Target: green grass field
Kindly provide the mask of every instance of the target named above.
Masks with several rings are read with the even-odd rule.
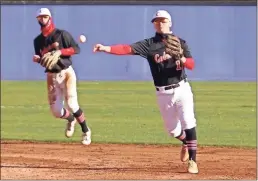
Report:
[[[151,82],[78,82],[78,89],[79,103],[85,112],[89,125],[93,131],[92,140],[94,142],[132,143],[165,144],[169,143],[180,144],[177,140],[170,138],[167,134],[163,126],[163,122],[157,107],[154,88]],[[191,82],[192,88],[195,95],[195,108],[198,126],[197,128],[199,145],[220,145],[241,146],[256,147],[256,83],[238,82],[233,83],[227,82]],[[1,81],[1,135],[2,139],[14,139],[48,141],[80,141],[81,134],[79,125],[77,125],[75,135],[71,140],[64,137],[64,130],[66,122],[60,119],[53,118],[50,113],[47,102],[46,83],[42,81],[19,82],[11,81]]]

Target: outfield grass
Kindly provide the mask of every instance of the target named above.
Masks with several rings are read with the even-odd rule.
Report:
[[[87,117],[89,125],[93,132],[92,138],[93,142],[140,143],[171,143],[178,144],[178,141],[170,138],[164,130],[163,123],[157,106],[154,88],[151,82],[78,82],[78,90],[79,102]],[[256,146],[256,83],[238,82],[231,83],[227,82],[192,82],[192,88],[195,95],[195,107],[198,126],[197,132],[200,145],[220,145],[243,146]],[[41,81],[20,82],[10,81],[1,81],[1,135],[2,139],[13,139],[55,141],[80,141],[80,128],[77,124],[77,128],[73,139],[68,139],[64,137],[64,133],[65,121],[58,119],[54,119],[50,114],[47,102],[46,87],[46,83]]]

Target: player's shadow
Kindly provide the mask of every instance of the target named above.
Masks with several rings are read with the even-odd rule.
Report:
[[[136,168],[138,167],[127,168],[109,167],[95,167],[97,168],[91,167],[69,167],[67,168],[55,166],[40,166],[22,165],[1,165],[1,168],[27,168],[44,169],[56,169],[73,170],[73,169],[80,170],[88,170],[99,171],[103,170],[116,171],[138,171],[151,172],[155,171],[162,172],[174,172],[170,169],[158,168],[150,167],[152,168]],[[175,172],[178,173],[186,173],[184,172]]]

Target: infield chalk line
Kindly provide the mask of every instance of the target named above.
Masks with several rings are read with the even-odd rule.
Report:
[[[31,106],[27,105],[1,105],[1,109],[49,109],[49,106],[47,105],[41,106],[43,105],[35,105]],[[80,106],[85,107],[99,107],[100,109],[104,109],[108,107],[111,108],[111,107],[115,107],[115,105],[111,104],[104,105],[100,103],[101,104],[80,104]],[[141,105],[130,105],[131,108],[141,108],[148,107],[148,105],[143,105],[143,104]],[[120,104],[119,104],[119,106],[124,106]],[[127,106],[129,105],[127,104],[123,104]]]

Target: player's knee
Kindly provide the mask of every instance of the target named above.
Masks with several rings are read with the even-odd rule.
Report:
[[[51,112],[54,117],[59,118],[62,116],[62,108],[60,108],[56,106],[52,105],[54,106],[50,106]]]
[[[75,96],[71,96],[67,97],[67,105],[70,110],[74,113],[77,111],[78,111],[79,107],[78,100],[77,102],[77,97]]]
[[[186,119],[188,120],[184,121],[184,123],[182,123],[183,130],[184,129],[191,129],[195,127],[196,127],[196,119],[194,118],[190,119]]]
[[[190,123],[192,124],[188,124],[183,128],[186,129],[191,129],[197,126],[196,125],[195,123]]]
[[[168,130],[169,135],[173,137],[176,137],[180,135],[181,131],[181,127],[176,127],[176,128],[172,130]]]

